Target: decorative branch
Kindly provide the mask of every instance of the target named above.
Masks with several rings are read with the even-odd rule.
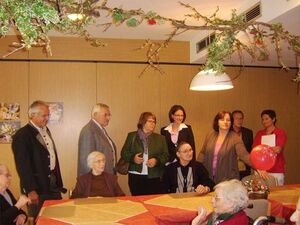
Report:
[[[180,20],[164,17],[152,11],[145,12],[143,9],[132,9],[126,10],[120,7],[109,7],[109,0],[83,0],[79,2],[72,0],[2,0],[0,3],[0,37],[6,36],[11,27],[18,31],[21,37],[20,43],[14,43],[14,49],[9,53],[2,57],[6,57],[22,49],[29,49],[32,47],[43,47],[48,54],[51,55],[50,41],[47,33],[53,29],[63,33],[70,33],[83,37],[94,46],[107,46],[98,38],[93,38],[87,30],[88,26],[95,23],[102,13],[106,13],[111,20],[109,22],[100,24],[105,32],[113,26],[120,26],[125,24],[129,27],[136,27],[143,23],[147,23],[150,26],[168,23],[172,25],[173,29],[166,40],[162,42],[155,42],[148,40],[138,49],[146,49],[147,67],[142,71],[141,76],[148,68],[152,68],[162,74],[164,73],[159,66],[159,55],[162,50],[168,46],[175,36],[190,30],[202,30],[215,31],[216,38],[208,48],[208,56],[204,69],[213,69],[219,72],[224,72],[223,61],[237,51],[241,64],[243,61],[243,52],[247,53],[254,60],[267,60],[269,56],[268,48],[266,44],[266,40],[270,40],[276,52],[278,64],[284,69],[288,69],[282,57],[282,49],[281,42],[284,41],[289,45],[289,49],[295,52],[295,55],[300,56],[300,38],[285,30],[281,24],[271,24],[257,21],[245,22],[243,15],[239,15],[233,9],[230,19],[226,20],[218,17],[219,8],[210,16],[205,16],[192,6],[183,2],[179,2],[180,6],[188,9],[192,13],[185,15],[185,19]],[[72,21],[67,17],[71,13],[80,13],[84,17],[80,20]],[[239,33],[244,33],[248,40],[247,44],[238,39]],[[190,18],[196,20],[199,25],[191,25],[186,22],[186,18]],[[293,81],[300,82],[300,71]]]

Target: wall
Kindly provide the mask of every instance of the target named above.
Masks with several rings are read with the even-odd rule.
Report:
[[[128,132],[136,129],[136,124],[141,111],[153,111],[157,116],[158,121],[156,131],[168,123],[168,109],[174,104],[181,104],[187,109],[187,123],[192,125],[196,141],[196,151],[199,152],[206,134],[211,128],[213,118],[218,111],[224,109],[228,110],[241,109],[245,114],[245,126],[252,128],[255,132],[261,128],[260,119],[260,112],[266,108],[274,108],[278,114],[278,126],[284,128],[288,135],[288,141],[285,151],[287,162],[287,183],[300,183],[300,178],[296,172],[297,164],[300,158],[300,142],[298,136],[300,129],[299,119],[300,113],[300,102],[297,93],[297,85],[291,82],[295,70],[287,73],[278,69],[262,68],[245,68],[239,78],[234,81],[235,88],[227,91],[213,92],[193,92],[188,90],[189,83],[193,77],[199,70],[198,66],[181,64],[175,65],[161,65],[164,75],[150,69],[139,78],[140,73],[146,66],[137,62],[125,63],[121,61],[144,61],[143,55],[137,56],[130,50],[138,47],[143,42],[122,41],[116,42],[120,46],[127,46],[127,48],[118,50],[115,46],[108,47],[104,51],[110,53],[109,60],[116,60],[116,63],[106,62],[95,62],[90,60],[106,60],[101,48],[95,49],[88,46],[79,39],[68,39],[58,38],[53,40],[53,52],[54,56],[45,61],[34,61],[34,59],[47,59],[39,53],[40,49],[16,54],[10,57],[17,59],[29,59],[24,61],[0,61],[0,102],[19,102],[21,106],[21,114],[22,126],[27,123],[27,106],[36,99],[64,103],[64,117],[63,124],[49,125],[57,146],[65,187],[69,189],[74,187],[76,178],[77,164],[77,145],[80,128],[89,121],[91,108],[97,102],[103,102],[111,106],[112,118],[107,130],[116,143],[119,154]],[[188,62],[188,44],[179,42],[169,47],[162,57],[161,61],[184,63]],[[5,163],[12,170],[13,178],[11,188],[17,196],[19,191],[18,177],[16,172],[10,144],[1,144],[0,149],[0,163]],[[122,188],[128,193],[127,176],[119,176]],[[10,40],[5,39],[0,44],[0,51],[4,52]],[[228,74],[235,76],[238,72],[238,68],[227,68]],[[77,60],[82,58],[89,61],[66,61],[72,59]],[[48,61],[54,59],[68,59],[63,61]]]

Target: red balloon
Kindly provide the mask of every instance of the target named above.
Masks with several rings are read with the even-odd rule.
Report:
[[[271,147],[267,145],[262,144],[253,148],[250,155],[250,159],[252,164],[255,169],[264,170],[268,170],[272,168],[274,166],[276,159],[277,154],[273,151]]]

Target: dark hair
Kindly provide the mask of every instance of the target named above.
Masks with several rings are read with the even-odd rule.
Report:
[[[275,119],[274,121],[274,125],[275,125],[277,120],[276,117],[276,112],[274,110],[268,109],[267,110],[263,110],[261,113],[261,119],[263,115],[268,115],[272,120]]]
[[[156,117],[153,113],[149,112],[145,112],[141,113],[141,114],[138,121],[137,127],[140,129],[142,129],[146,123],[149,118],[152,117],[155,121],[156,123]]]
[[[215,117],[213,123],[213,129],[217,132],[219,132],[219,127],[218,123],[219,119],[223,119],[226,114],[229,114],[231,123],[230,130],[232,130],[233,123],[233,119],[232,114],[228,111],[223,111],[225,110],[218,112]]]
[[[235,116],[233,115],[238,113],[241,114],[244,119],[244,113],[240,110],[235,110],[232,112],[232,116]]]
[[[174,105],[170,108],[169,113],[169,119],[171,123],[174,122],[174,118],[173,120],[172,115],[176,114],[174,113],[177,112],[179,110],[183,111],[183,121],[181,122],[184,122],[186,118],[186,113],[183,107],[184,106],[178,105]]]

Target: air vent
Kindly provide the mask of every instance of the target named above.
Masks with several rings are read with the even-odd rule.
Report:
[[[203,50],[210,44],[212,43],[215,38],[215,33],[213,33],[211,34],[200,41],[196,43],[196,53],[198,53]]]
[[[255,20],[261,16],[261,6],[260,1],[259,3],[255,5],[251,8],[245,12],[244,13],[245,18],[244,18],[246,22],[249,22]]]

